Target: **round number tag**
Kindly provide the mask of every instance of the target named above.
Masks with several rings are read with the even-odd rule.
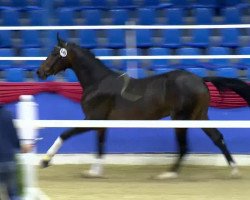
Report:
[[[61,58],[62,57],[66,57],[67,55],[67,50],[65,48],[61,48],[60,51]]]

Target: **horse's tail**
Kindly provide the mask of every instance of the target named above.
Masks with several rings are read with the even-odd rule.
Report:
[[[250,107],[250,85],[249,85],[245,82],[239,79],[235,78],[216,77],[215,77],[205,77],[202,79],[206,82],[210,82],[220,91],[224,91],[229,89],[235,92],[243,98],[245,99],[245,100],[248,104]]]

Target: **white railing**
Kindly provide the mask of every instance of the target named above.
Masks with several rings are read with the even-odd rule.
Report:
[[[132,30],[139,29],[186,29],[218,29],[239,28],[250,28],[250,24],[222,24],[220,25],[108,25],[94,26],[96,25],[90,26],[79,25],[75,26],[2,26],[1,25],[0,30],[94,30],[92,29],[97,30],[118,29],[128,29]]]
[[[182,128],[239,128],[250,128],[250,120],[35,120],[28,123],[35,128],[58,128],[65,127],[63,128],[76,127],[83,127],[90,128],[88,127],[97,128],[177,128],[175,127]],[[23,123],[19,120],[15,120],[15,124],[19,127],[21,127]]]

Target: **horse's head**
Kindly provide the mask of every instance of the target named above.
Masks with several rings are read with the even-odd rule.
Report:
[[[68,57],[69,57],[68,52],[68,44],[60,38],[58,34],[57,33],[57,38],[58,42],[57,46],[55,46],[51,53],[47,58],[41,65],[39,69],[37,70],[37,74],[39,77],[40,78],[44,80],[45,79],[49,76],[52,75],[54,75],[63,70],[64,70],[70,66],[70,63]]]

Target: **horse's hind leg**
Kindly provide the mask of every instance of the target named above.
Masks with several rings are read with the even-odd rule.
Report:
[[[232,169],[231,173],[232,177],[238,177],[239,175],[239,171],[236,164],[229,151],[224,141],[223,135],[222,135],[218,129],[214,128],[203,128],[203,130],[214,143],[221,151],[224,155],[228,163],[231,167]]]
[[[43,168],[48,167],[50,162],[53,157],[57,152],[60,148],[64,142],[66,140],[75,135],[86,132],[93,129],[89,128],[73,128],[68,130],[67,130],[60,135],[55,141],[51,147],[50,147],[45,156],[42,160],[41,163],[41,167]]]
[[[102,128],[103,129],[97,129],[97,155],[96,159],[88,171],[84,171],[83,174],[83,176],[88,177],[102,177],[103,175],[103,158],[105,145],[106,135],[106,129]]]

